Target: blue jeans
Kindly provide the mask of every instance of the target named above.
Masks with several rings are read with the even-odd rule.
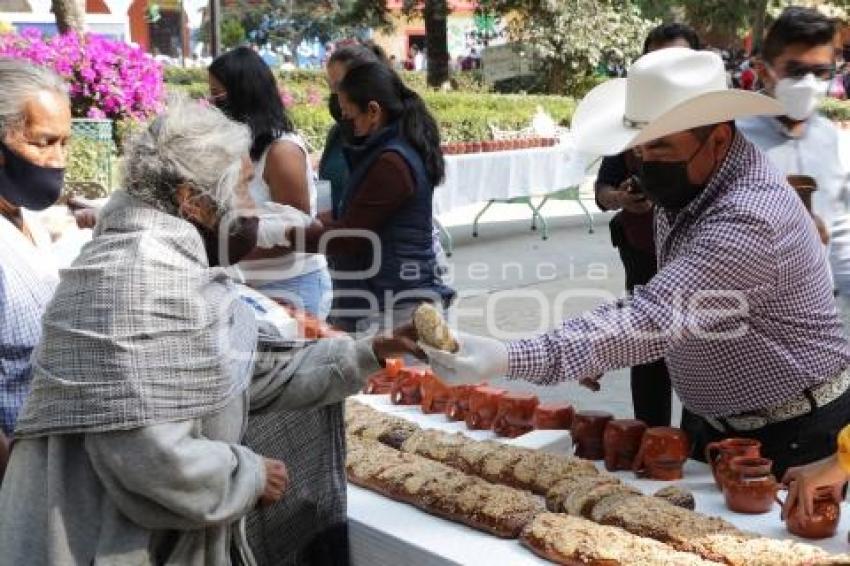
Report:
[[[257,290],[272,298],[282,300],[324,321],[330,312],[332,299],[332,285],[330,276],[326,267],[312,272],[283,280],[271,282],[258,286]]]

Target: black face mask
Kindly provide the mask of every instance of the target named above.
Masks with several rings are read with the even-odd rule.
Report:
[[[231,110],[232,109],[227,96],[220,96],[212,99],[214,105],[217,108],[228,117],[233,118]]]
[[[661,207],[668,210],[675,211],[683,209],[699,195],[704,189],[705,185],[691,182],[688,175],[688,167],[691,162],[702,149],[707,141],[707,138],[692,155],[688,160],[672,162],[656,161],[645,161],[641,162],[639,177],[640,187],[647,197]]]
[[[12,151],[4,143],[0,142],[0,149],[5,161],[0,170],[0,196],[15,206],[37,211],[45,209],[55,203],[59,197],[64,184],[64,168],[56,168],[44,167],[34,164]]]
[[[339,103],[338,93],[331,93],[328,102],[328,109],[330,114],[337,123],[339,123],[343,120],[341,107]]]
[[[219,230],[212,230],[197,223],[193,222],[201,236],[207,253],[209,265],[213,267],[234,265],[243,259],[256,247],[259,218],[255,217],[237,217],[223,226],[219,222],[219,229],[227,229],[227,239],[225,251],[219,249],[220,239]],[[226,251],[226,257],[220,257]]]

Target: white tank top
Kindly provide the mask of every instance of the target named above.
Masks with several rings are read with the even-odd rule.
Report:
[[[242,261],[237,265],[246,283],[253,287],[277,281],[289,279],[326,268],[327,263],[323,254],[291,253],[280,257]],[[262,208],[271,201],[270,190],[264,178],[266,160],[271,144],[255,163],[254,177],[248,188],[257,207]],[[310,164],[308,152],[304,143],[297,133],[285,133],[272,143],[290,142],[298,146],[304,154],[307,183],[310,201],[310,215],[315,218],[317,198],[314,173]]]

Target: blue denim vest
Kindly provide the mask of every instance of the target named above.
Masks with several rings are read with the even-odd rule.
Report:
[[[400,155],[410,168],[415,186],[414,193],[376,233],[380,246],[380,253],[376,254],[374,249],[354,257],[332,257],[335,291],[361,290],[374,297],[380,310],[399,304],[420,302],[424,299],[447,305],[456,293],[442,283],[433,243],[432,200],[434,187],[429,180],[421,156],[400,136],[397,123],[393,123],[355,146],[346,146],[344,151],[350,172],[339,214],[344,214],[351,201],[362,188],[361,183],[374,163],[382,153],[392,151]],[[368,308],[366,301],[343,297],[336,297],[334,308]],[[371,266],[374,273],[367,277],[352,280],[339,278],[340,272],[368,270]]]

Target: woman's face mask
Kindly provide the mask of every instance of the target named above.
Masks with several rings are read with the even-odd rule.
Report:
[[[33,210],[44,210],[57,201],[64,185],[64,168],[46,167],[34,164],[13,151],[4,143],[0,142],[4,162],[0,170],[0,196],[13,205]]]
[[[218,224],[216,229],[211,229],[197,223],[193,222],[202,237],[210,266],[227,266],[236,264],[247,256],[256,246],[259,222],[259,218],[255,216],[238,216],[229,220],[223,219]]]

